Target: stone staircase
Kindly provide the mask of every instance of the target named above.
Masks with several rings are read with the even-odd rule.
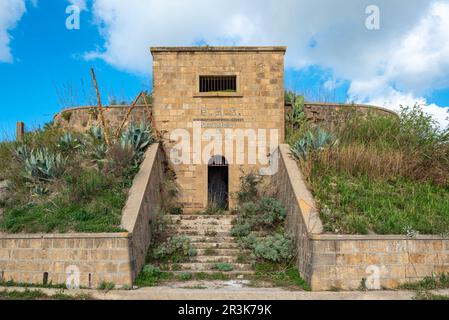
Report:
[[[167,264],[162,267],[166,270],[169,270],[176,274],[188,272],[193,273],[204,273],[208,274],[221,273],[234,277],[239,278],[243,276],[253,274],[251,263],[242,257],[249,257],[249,252],[240,248],[233,237],[230,236],[230,231],[232,227],[232,222],[235,216],[231,215],[166,215],[167,223],[167,227],[170,233],[174,235],[185,235],[190,239],[191,243],[197,250],[197,256],[189,258],[187,262],[172,264]],[[229,271],[217,270],[215,267],[217,263],[225,263],[231,265],[233,270]]]

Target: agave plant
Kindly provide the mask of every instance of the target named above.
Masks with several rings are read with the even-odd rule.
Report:
[[[37,185],[31,190],[33,196],[44,196],[48,194],[49,192],[49,191],[45,186],[41,185]]]
[[[30,153],[29,157],[25,161],[25,169],[26,175],[29,179],[47,181],[52,180],[58,177],[63,173],[65,161],[60,154],[53,154],[49,152],[47,148],[43,148],[34,151]]]
[[[30,153],[28,148],[27,145],[23,144],[22,144],[18,146],[17,146],[14,151],[15,156],[22,161],[24,161],[29,157]]]
[[[74,138],[72,134],[68,132],[66,132],[60,139],[58,145],[57,145],[59,149],[63,150],[61,151],[66,151],[80,148],[81,146],[80,141],[79,143],[78,139]]]
[[[105,158],[108,148],[106,144],[105,143],[102,143],[94,145],[90,151],[90,155],[93,159],[97,160],[101,160]]]
[[[308,156],[311,151],[317,151],[322,150],[328,146],[335,144],[337,141],[332,134],[320,128],[318,128],[315,132],[309,131],[306,134],[303,138],[298,140],[292,147],[291,149],[294,156],[299,159],[307,160]]]
[[[147,147],[152,144],[155,140],[152,132],[152,128],[144,123],[140,123],[139,125],[131,124],[122,134],[120,140],[120,144],[123,149],[129,148],[131,147],[135,152],[138,157],[142,157]]]
[[[89,131],[90,136],[97,140],[104,140],[104,134],[101,127],[97,126],[92,126]]]

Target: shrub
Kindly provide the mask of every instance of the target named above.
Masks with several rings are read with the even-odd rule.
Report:
[[[242,204],[249,202],[254,201],[257,199],[258,193],[257,187],[261,179],[256,173],[252,172],[248,173],[250,174],[244,175],[240,178],[240,189],[237,193],[237,198],[239,203]]]
[[[258,207],[258,211],[262,213],[261,221],[266,225],[270,226],[275,224],[284,220],[286,216],[286,210],[278,200],[271,198],[263,198],[260,202]]]
[[[181,235],[183,236],[174,236],[170,238],[166,242],[161,244],[153,250],[153,254],[154,258],[162,260],[166,260],[176,262],[178,262],[188,257],[196,256],[197,252],[195,248],[191,245],[190,240],[187,236]]]
[[[192,279],[193,277],[191,273],[187,272],[184,272],[179,275],[179,279],[183,281],[188,281]]]
[[[108,178],[99,171],[94,169],[88,170],[83,170],[79,172],[78,171],[72,174],[73,175],[68,175],[65,179],[68,185],[68,193],[71,201],[76,202],[84,202],[89,200],[95,197],[104,190],[110,187]]]
[[[113,144],[107,149],[106,156],[106,162],[104,170],[107,173],[111,173],[117,176],[121,176],[127,168],[131,166],[135,157],[135,153],[132,147],[128,146],[123,147],[118,144]]]
[[[242,219],[240,222],[240,220],[236,220],[236,222],[232,228],[230,232],[231,236],[236,237],[244,237],[250,234],[253,226],[253,224],[247,221]]]
[[[283,233],[275,233],[275,234],[268,236],[263,240],[259,242],[254,244],[254,253],[256,257],[275,262],[288,262],[292,259],[293,255],[293,241],[291,236],[287,234]]]
[[[152,277],[157,277],[161,275],[162,273],[162,272],[159,267],[158,267],[151,265],[145,265],[142,272],[147,276]]]
[[[276,229],[274,228],[286,218],[286,211],[279,201],[273,198],[262,198],[258,204],[251,202],[243,204],[238,210],[238,217],[235,219],[234,224],[231,230],[231,235],[237,237],[244,237],[248,235],[257,228],[261,228]]]
[[[99,286],[98,289],[100,290],[109,291],[114,289],[115,288],[115,284],[111,282],[103,281],[102,281]]]
[[[174,215],[182,215],[183,213],[183,207],[178,205],[179,206],[171,206],[168,211],[169,211],[169,214]]]
[[[70,111],[63,111],[61,115],[61,116],[65,121],[69,122],[71,118],[72,114]]]
[[[65,162],[60,154],[51,154],[46,147],[39,149],[34,151],[29,154],[25,161],[25,168],[26,176],[30,179],[35,180],[39,180],[48,181],[54,179],[58,177],[63,173],[64,169]]]

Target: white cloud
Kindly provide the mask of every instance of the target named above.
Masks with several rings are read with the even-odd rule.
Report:
[[[0,62],[13,63],[13,57],[11,51],[10,44],[12,37],[10,31],[14,29],[26,11],[26,0],[1,0],[0,3]],[[33,0],[32,4],[36,6],[37,0]]]
[[[423,100],[422,96],[428,96],[433,89],[449,87],[449,8],[449,0],[424,1],[420,0],[378,0],[374,2],[380,7],[380,30],[372,31],[365,28],[366,6],[373,4],[373,0],[347,0],[343,1],[325,0],[287,0],[280,2],[276,0],[233,0],[221,1],[195,0],[186,1],[150,0],[94,0],[92,9],[105,43],[98,49],[85,55],[87,59],[100,58],[120,69],[136,73],[148,73],[152,70],[149,46],[168,45],[191,45],[200,41],[213,45],[288,45],[286,67],[299,68],[316,65],[325,70],[330,70],[335,81],[325,84],[332,89],[343,79],[351,83],[349,92],[351,99],[367,102],[395,103],[401,100]],[[441,118],[440,109],[435,109],[435,114]]]
[[[428,105],[424,96],[435,90],[449,87],[449,2],[436,1],[414,27],[397,43],[390,58],[385,62],[383,70],[379,74],[368,77],[353,79],[349,92],[350,96],[353,100],[378,104],[397,110],[400,104],[405,105],[412,105],[417,102],[424,105],[425,110],[434,116],[441,125],[449,125],[447,109],[433,104]]]

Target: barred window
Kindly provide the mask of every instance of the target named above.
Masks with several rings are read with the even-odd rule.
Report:
[[[237,92],[237,76],[200,76],[200,82],[199,80],[200,89],[199,87],[200,92]]]

